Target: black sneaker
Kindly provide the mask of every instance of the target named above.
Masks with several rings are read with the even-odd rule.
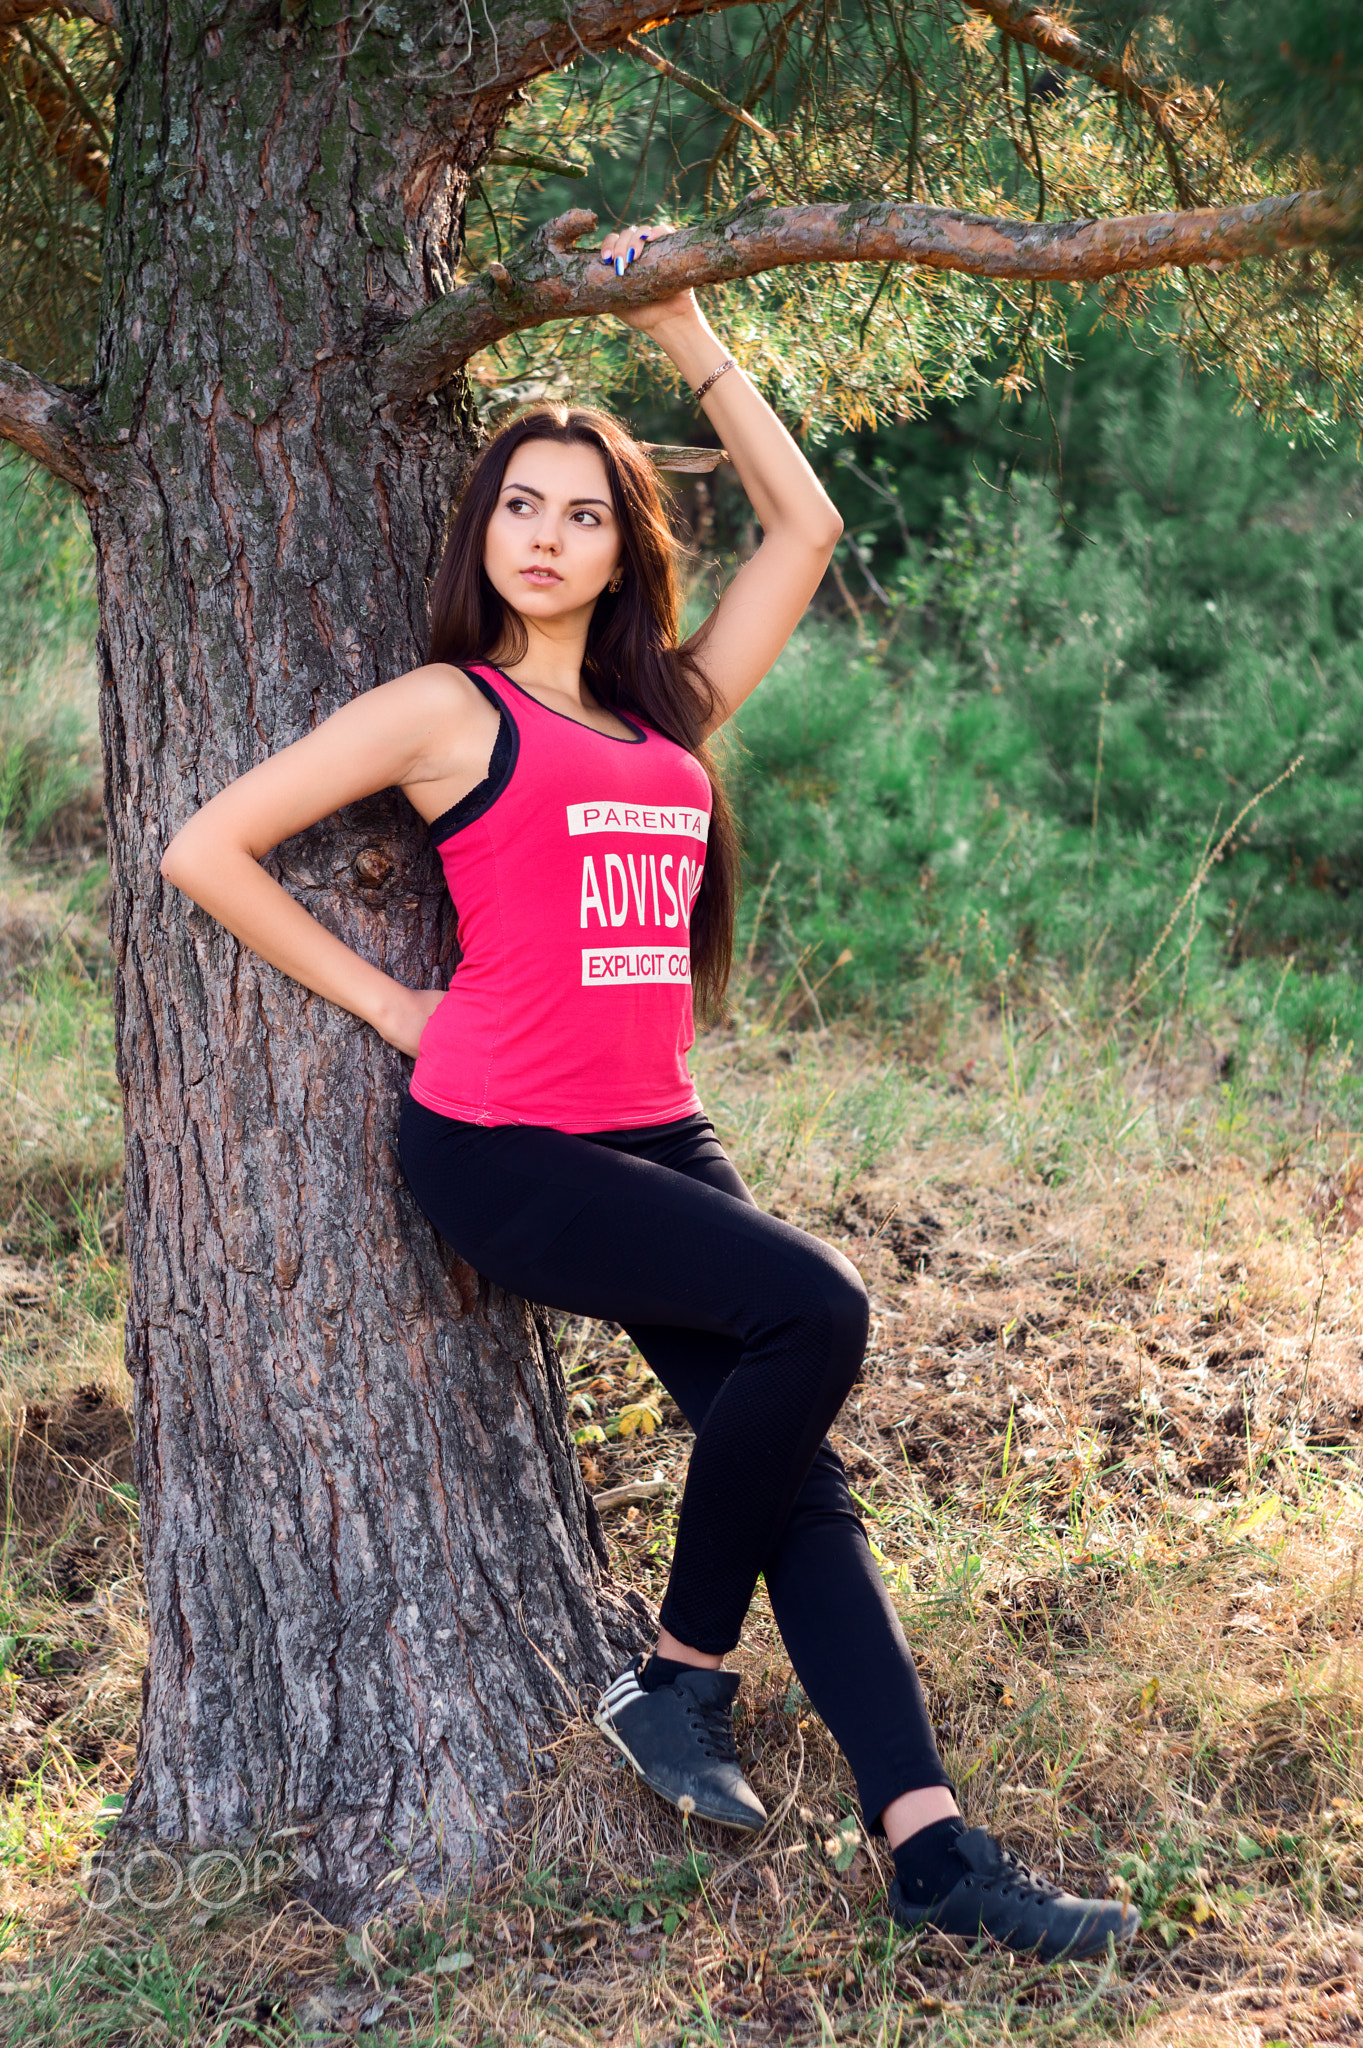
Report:
[[[897,1878],[890,1882],[887,1901],[891,1916],[910,1931],[925,1926],[972,1939],[984,1932],[1011,1950],[1035,1954],[1040,1961],[1086,1958],[1106,1952],[1109,1934],[1119,1948],[1131,1940],[1141,1925],[1138,1910],[1117,1900],[1085,1900],[1038,1876],[981,1827],[960,1833],[950,1845],[966,1871],[944,1898],[922,1908],[907,1904]]]
[[[649,1693],[638,1682],[644,1659],[640,1656],[608,1686],[593,1717],[596,1726],[624,1755],[645,1783],[682,1811],[750,1832],[762,1828],[769,1816],[741,1773],[733,1731],[732,1704],[740,1684],[737,1674],[701,1668],[689,1669]]]

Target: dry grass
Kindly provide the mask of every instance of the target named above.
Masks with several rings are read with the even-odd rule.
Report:
[[[1310,1103],[1251,1053],[1228,1088],[1213,1044],[1162,1060],[1169,1032],[1122,1044],[1047,1007],[1023,1033],[981,1017],[929,1061],[866,1030],[759,1029],[754,1008],[697,1048],[696,1075],[715,1121],[763,1203],[845,1249],[867,1279],[875,1308],[871,1355],[836,1436],[906,1624],[967,1813],[1077,1884],[1129,1886],[1147,1924],[1125,1965],[1036,1969],[897,1934],[883,1916],[884,1846],[847,1833],[851,1779],[795,1684],[760,1596],[742,1650],[744,1759],[774,1821],[755,1843],[690,1825],[642,1790],[583,1722],[569,1727],[525,1800],[499,1866],[452,1883],[444,1911],[403,1899],[350,1941],[279,1889],[224,1911],[83,1912],[76,1882],[100,1801],[127,1782],[144,1633],[117,1351],[120,1253],[104,1150],[73,1124],[108,1081],[91,1049],[8,1006],[0,1014],[18,1081],[0,1163],[14,1196],[6,1254],[28,1277],[2,1307],[10,1514],[0,1630],[13,1640],[0,1691],[0,1973],[35,1988],[10,1998],[5,2037],[67,2042],[277,2039],[585,2043],[1136,2040],[1150,2045],[1354,2041],[1362,2035],[1363,1367],[1343,1072],[1316,1074]],[[566,1322],[559,1335],[592,1490],[661,1482],[661,1493],[606,1517],[621,1573],[660,1592],[688,1444],[674,1409],[610,1327]],[[53,972],[42,1003],[73,1002],[88,963]],[[56,1189],[50,1244],[35,1221]],[[22,1033],[49,1053],[25,1066]]]

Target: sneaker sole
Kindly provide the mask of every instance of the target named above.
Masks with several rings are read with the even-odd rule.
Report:
[[[695,1816],[746,1834],[759,1832],[767,1820],[749,1822],[736,1819],[731,1815],[708,1810],[698,1801],[691,1801],[687,1795],[680,1800],[659,1785],[642,1766],[619,1734],[607,1720],[598,1713],[593,1715],[593,1722],[597,1729],[626,1759],[642,1782],[688,1817]]]
[[[1035,1944],[1029,1949],[1015,1949],[981,1926],[974,1934],[956,1933],[943,1929],[930,1917],[931,1909],[913,1909],[901,1904],[891,1911],[890,1917],[907,1932],[915,1932],[923,1929],[950,1934],[953,1939],[976,1943],[987,1943],[1011,1953],[1032,1955],[1045,1962],[1086,1960],[1107,1954],[1107,1933],[1100,1943],[1082,1947],[1078,1940],[1044,1957],[1040,1955],[1040,1944]],[[1123,1933],[1112,1930],[1116,1953],[1122,1953],[1134,1939],[1140,1927],[1136,1926]]]

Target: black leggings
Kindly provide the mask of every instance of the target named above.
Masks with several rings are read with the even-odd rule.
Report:
[[[407,1094],[400,1117],[399,1158],[417,1200],[438,1233],[477,1270],[508,1291],[565,1311],[620,1323],[696,1432],[661,1622],[681,1643],[718,1655],[735,1646],[760,1573],[798,1680],[851,1763],[868,1825],[903,1791],[949,1782],[936,1749],[913,1660],[852,1502],[844,1469],[825,1434],[859,1372],[869,1324],[866,1291],[853,1266],[831,1246],[761,1211],[702,1114],[650,1130],[574,1135],[535,1125],[476,1126],[436,1113]]]

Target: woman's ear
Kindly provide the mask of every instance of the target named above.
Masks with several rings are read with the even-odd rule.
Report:
[[[612,594],[617,593],[623,584],[625,572],[625,564],[620,562],[608,580],[606,587]]]

